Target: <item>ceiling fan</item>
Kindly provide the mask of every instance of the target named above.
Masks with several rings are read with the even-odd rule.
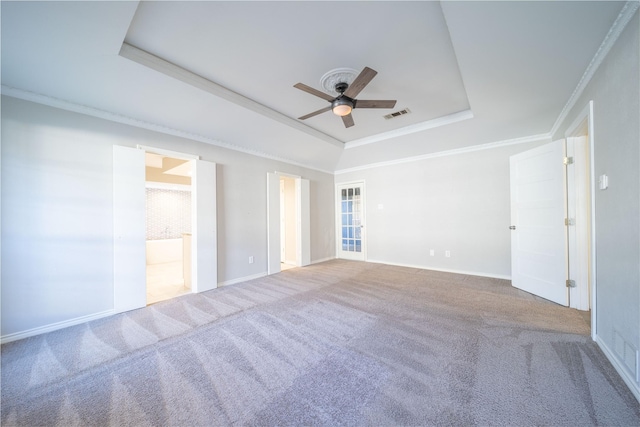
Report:
[[[295,84],[294,87],[330,102],[329,106],[298,118],[300,120],[304,120],[309,118],[331,110],[335,114],[342,117],[343,122],[346,128],[353,126],[354,122],[351,112],[356,108],[392,108],[396,105],[396,100],[357,100],[355,98],[377,74],[377,72],[366,66],[350,85],[345,82],[340,82],[335,85],[335,91],[340,94],[336,97],[315,89],[302,83]]]

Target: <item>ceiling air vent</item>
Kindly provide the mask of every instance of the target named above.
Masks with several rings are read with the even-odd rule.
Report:
[[[411,113],[411,111],[407,108],[405,108],[405,109],[388,114],[383,117],[386,119],[392,119],[400,116],[403,115]]]

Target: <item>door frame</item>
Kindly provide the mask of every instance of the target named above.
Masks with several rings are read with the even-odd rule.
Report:
[[[588,160],[586,166],[589,172],[589,183],[583,183],[590,193],[589,210],[590,208],[590,230],[583,230],[577,229],[576,232],[581,234],[582,241],[587,241],[590,246],[590,257],[586,267],[588,271],[580,273],[587,275],[590,279],[591,293],[590,297],[591,313],[591,337],[595,340],[597,333],[597,299],[596,252],[596,224],[595,195],[596,191],[595,166],[595,147],[593,117],[593,101],[589,101],[567,129],[565,135],[568,145],[573,138],[584,137],[586,132],[587,136],[586,153]],[[576,190],[575,186],[567,187],[567,191],[575,194]],[[576,248],[576,242],[573,242],[573,247]],[[568,246],[571,247],[571,241]]]
[[[286,193],[285,186],[285,181],[281,179],[279,180],[280,188],[280,230],[281,262],[283,264],[286,260],[286,239],[287,235],[286,230],[286,220],[285,211],[286,207],[285,202]]]
[[[276,171],[267,173],[267,275],[281,272],[281,233],[280,216],[281,202],[280,183],[282,177],[293,178],[295,182],[296,226],[296,267],[310,265],[310,181],[297,175]]]
[[[173,158],[190,161],[192,174],[191,179],[191,215],[192,229],[191,252],[191,293],[198,293],[217,288],[218,283],[217,274],[217,203],[216,164],[202,160],[200,155],[175,151],[137,144],[137,148],[145,152],[150,152]],[[197,214],[204,211],[214,213],[213,221]],[[201,181],[208,181],[211,185],[203,185]],[[210,197],[202,197],[203,193],[207,193]]]
[[[136,148],[114,145],[114,177],[114,312],[118,313],[146,306],[146,270],[145,247],[145,172],[144,153],[151,152],[192,162],[192,224],[193,230],[191,267],[192,277],[191,293],[201,292],[217,287],[217,229],[216,200],[216,163],[201,161],[200,156],[137,144]],[[215,213],[213,218],[201,218],[202,222],[198,223],[198,210],[204,208]],[[202,176],[212,183],[198,190],[199,168],[207,176]],[[213,200],[204,200],[198,196],[203,191],[213,195]],[[198,277],[207,277],[211,283],[199,283]],[[207,162],[211,167],[197,168]],[[198,241],[198,234],[202,234],[202,240]],[[208,249],[204,251],[198,251],[198,247]],[[130,222],[133,214],[134,221]]]
[[[335,184],[334,192],[335,210],[335,232],[336,244],[335,248],[336,252],[336,258],[340,258],[342,239],[342,219],[341,204],[340,189],[344,186],[360,185],[362,189],[361,193],[362,201],[361,221],[362,261],[367,261],[367,250],[366,217],[366,182],[363,178],[362,180],[348,181]]]

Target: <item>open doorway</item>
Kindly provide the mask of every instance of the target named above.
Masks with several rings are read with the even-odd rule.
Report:
[[[114,312],[118,313],[147,306],[146,279],[146,243],[145,162],[146,152],[188,161],[192,170],[191,225],[192,232],[191,244],[185,243],[185,247],[190,250],[191,262],[184,263],[186,273],[185,280],[190,280],[192,293],[197,293],[211,290],[217,287],[217,240],[216,163],[201,160],[200,156],[139,145],[135,148],[113,145],[113,257],[114,297],[113,302]]]
[[[151,152],[145,152],[146,243],[146,284],[147,304],[151,304],[191,292],[191,251],[192,229],[192,187],[191,182],[192,166],[189,160],[175,158]]]
[[[274,274],[282,271],[284,265],[287,268],[310,265],[310,181],[297,176],[276,172],[267,174],[267,221],[268,225],[267,246],[267,274]]]
[[[297,266],[296,254],[297,252],[297,214],[296,209],[297,205],[296,194],[296,182],[294,178],[286,176],[280,176],[280,224],[281,266],[281,270],[286,270]]]

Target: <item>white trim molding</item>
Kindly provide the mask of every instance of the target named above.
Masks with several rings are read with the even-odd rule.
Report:
[[[442,272],[448,273],[465,275],[498,279],[505,280],[511,280],[511,275],[499,275],[490,273],[478,272],[474,272],[461,270],[436,268],[423,265],[408,264],[402,263],[394,263],[385,261],[377,260],[372,260],[370,259],[366,261],[369,263],[375,263],[403,267]]]
[[[540,134],[525,137],[512,139],[465,147],[449,150],[431,153],[423,155],[387,161],[379,162],[361,166],[345,169],[335,171],[334,174],[337,175],[381,167],[413,162],[434,158],[469,153],[484,150],[532,142],[551,142],[551,134]]]
[[[470,119],[475,117],[470,109],[444,116],[434,119],[422,122],[390,131],[351,141],[344,144],[344,148],[348,149],[357,147],[394,138],[427,130]]]
[[[243,107],[298,130],[337,147],[343,147],[343,142],[302,123],[255,101],[201,76],[127,43],[123,43],[119,55],[136,63],[172,78]]]
[[[112,309],[93,314],[58,322],[24,331],[5,335],[0,338],[0,343],[2,344],[54,331],[73,326],[114,315],[116,312]]]
[[[149,152],[172,158],[184,160],[201,160],[201,156],[193,154],[174,151],[139,144],[135,147],[146,152]]]
[[[329,261],[336,259],[336,257],[327,257],[323,258],[311,261],[311,264],[318,264]]]
[[[611,363],[616,371],[620,376],[638,401],[640,403],[640,386],[629,372],[617,358],[615,357],[613,352],[598,335],[595,340],[598,345],[605,355],[606,357]]]
[[[265,271],[260,273],[259,273],[234,279],[233,279],[218,283],[218,287],[221,287],[228,286],[260,278],[267,276],[267,272]]]
[[[222,148],[231,150],[259,157],[277,161],[333,175],[333,171],[329,171],[281,157],[272,155],[259,151],[246,148],[217,139],[141,120],[131,117],[83,105],[77,104],[69,101],[32,92],[9,86],[3,85],[0,88],[1,94],[7,96],[35,103],[102,119],[131,126],[204,143]]]
[[[613,24],[582,76],[579,82],[563,108],[552,128],[549,134],[554,135],[565,120],[570,111],[571,111],[591,80],[609,52],[640,6],[640,2],[636,0],[626,2]]]

